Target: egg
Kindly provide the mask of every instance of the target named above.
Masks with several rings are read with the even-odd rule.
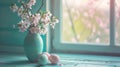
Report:
[[[48,64],[48,60],[49,62],[47,55],[45,54],[40,54],[40,56],[38,58],[38,64],[40,65],[44,65]]]
[[[50,56],[51,55],[47,52],[43,52],[43,54],[47,55],[48,59]]]
[[[54,54],[51,54],[49,58],[48,58],[52,65],[53,64],[57,64],[58,63],[60,59],[58,55]]]

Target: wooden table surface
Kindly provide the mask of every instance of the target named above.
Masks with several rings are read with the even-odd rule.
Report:
[[[55,65],[49,65],[41,66],[37,63],[32,63],[28,62],[26,56],[23,54],[6,53],[1,52],[0,53],[0,67],[120,67],[120,57],[110,56],[105,56],[89,55],[83,55],[67,54],[57,54],[59,55],[61,59],[59,64]]]

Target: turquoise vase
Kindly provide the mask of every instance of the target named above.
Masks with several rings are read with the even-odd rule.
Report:
[[[27,57],[30,62],[37,62],[38,60],[38,56],[42,53],[43,49],[43,41],[41,36],[40,35],[40,34],[35,33],[37,34],[33,34],[29,32],[25,38],[24,43],[24,50]]]

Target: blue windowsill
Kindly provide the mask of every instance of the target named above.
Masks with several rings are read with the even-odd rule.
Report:
[[[39,64],[37,63],[32,63],[28,62],[26,56],[23,54],[6,53],[5,53],[1,52],[0,53],[0,67],[120,67],[120,57],[110,56],[105,56],[91,55],[75,54],[56,54],[59,55],[61,59],[59,64],[57,65],[51,65],[39,66]]]
[[[60,67],[57,65],[49,65],[41,66],[37,63],[33,63],[29,62],[24,54],[18,54],[10,53],[6,53],[0,52],[0,67]]]

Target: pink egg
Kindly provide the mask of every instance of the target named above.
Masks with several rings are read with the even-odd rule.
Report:
[[[49,60],[51,63],[52,64],[57,64],[58,63],[60,59],[58,55],[52,54],[51,54],[49,58]]]

